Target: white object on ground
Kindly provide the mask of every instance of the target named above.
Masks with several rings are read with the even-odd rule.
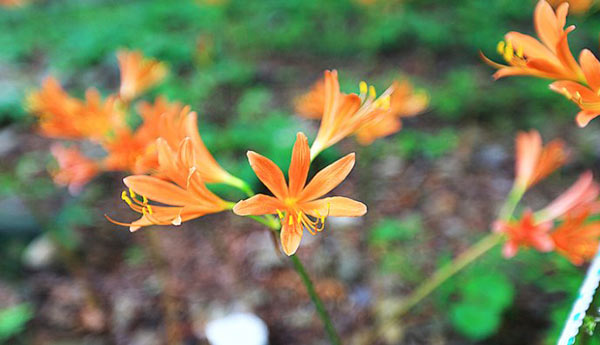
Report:
[[[268,345],[268,329],[265,323],[254,314],[246,313],[235,313],[222,318],[211,321],[206,325],[206,337],[211,345]]]

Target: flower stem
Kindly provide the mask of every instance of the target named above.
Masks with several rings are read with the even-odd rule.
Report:
[[[502,207],[499,213],[499,219],[504,220],[509,220],[512,216],[518,204],[522,198],[527,188],[520,187],[515,184],[509,193],[506,201]]]
[[[301,278],[314,305],[320,317],[330,341],[334,345],[341,345],[341,341],[337,333],[329,315],[326,310],[322,302],[317,293],[311,280],[299,258],[295,255],[290,256],[290,258],[296,271]]]
[[[255,195],[255,193],[245,181],[233,176],[231,176],[231,178],[225,183],[227,184],[238,189],[243,192],[249,197],[251,197]]]
[[[312,301],[323,324],[326,333],[332,345],[342,345],[339,336],[336,331],[332,321],[315,289],[313,284],[309,276],[300,260],[295,254],[291,256],[289,256],[297,273],[300,277]],[[280,223],[276,218],[271,215],[266,215],[262,217],[256,216],[247,216],[250,218],[266,226],[277,234],[280,234]]]
[[[472,262],[497,245],[502,238],[502,234],[495,233],[491,233],[465,251],[452,261],[437,271],[427,280],[409,295],[403,302],[400,308],[396,313],[396,317],[400,317],[417,304],[443,283]]]

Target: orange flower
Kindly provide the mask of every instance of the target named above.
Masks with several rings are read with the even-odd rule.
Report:
[[[581,265],[586,261],[592,259],[598,249],[600,233],[600,222],[596,221],[585,224],[590,212],[584,212],[577,215],[568,215],[565,220],[551,235],[557,252],[566,257],[575,265]]]
[[[326,71],[324,80],[317,83],[309,93],[301,98],[297,103],[297,110],[301,115],[311,118],[316,118],[322,115],[321,125],[316,138],[311,148],[311,158],[315,157],[323,150],[338,142],[346,137],[354,134],[358,135],[359,142],[367,144],[379,137],[388,135],[400,129],[401,125],[399,117],[414,115],[423,109],[427,102],[425,94],[412,94],[412,89],[408,89],[410,94],[406,94],[407,86],[395,83],[378,98],[373,86],[369,86],[364,82],[360,82],[360,94],[347,94],[340,92],[337,71]],[[398,93],[394,96],[396,87]]]
[[[561,4],[555,12],[545,0],[540,0],[535,8],[534,17],[535,30],[540,40],[527,35],[516,32],[510,32],[505,35],[505,40],[499,43],[497,49],[509,65],[501,65],[490,60],[482,54],[481,55],[485,62],[499,70],[494,75],[495,79],[516,75],[529,75],[543,78],[582,81],[584,77],[580,67],[575,60],[569,48],[567,37],[570,32],[574,30],[575,26],[570,26],[565,29],[566,19],[569,7],[568,3]]]
[[[379,120],[375,119],[366,123],[356,132],[356,136],[359,143],[363,145],[369,145],[376,139],[398,132],[402,126],[401,118],[414,116],[424,111],[428,104],[429,98],[425,92],[420,91],[415,91],[410,83],[404,81],[402,82],[394,82],[391,87],[392,91],[390,98],[390,109],[381,116]]]
[[[563,141],[558,139],[551,141],[544,148],[542,145],[542,140],[539,132],[533,130],[529,132],[520,132],[516,138],[516,172],[515,185],[524,190],[532,186],[549,175],[565,163],[568,155]]]
[[[0,5],[1,7],[10,8],[19,7],[24,5],[30,1],[26,0],[0,0]]]
[[[69,192],[72,194],[77,194],[81,191],[82,187],[86,184],[98,174],[98,164],[94,161],[86,157],[76,148],[66,148],[58,143],[51,146],[51,152],[58,164],[58,169],[51,172],[54,182],[59,185],[68,186]]]
[[[575,14],[582,14],[588,11],[594,4],[594,0],[549,0],[549,3],[555,8],[561,4],[565,2],[569,3],[570,7],[569,8],[569,12]]]
[[[506,258],[510,258],[516,255],[520,247],[532,247],[542,252],[548,252],[554,250],[554,243],[549,233],[553,225],[552,221],[538,222],[535,221],[531,210],[527,210],[523,215],[521,219],[516,221],[498,221],[494,227],[494,231],[506,234],[508,238],[503,248],[503,254]]]
[[[561,93],[574,102],[580,107],[581,111],[577,114],[576,119],[577,124],[581,127],[585,127],[589,122],[600,114],[600,63],[591,51],[584,49],[580,55],[580,63],[584,74],[587,87],[579,83],[567,80],[562,80],[551,83],[550,88],[554,91]]]
[[[203,181],[207,183],[224,183],[232,185],[238,185],[240,180],[230,174],[220,166],[213,156],[206,147],[199,134],[197,122],[197,113],[191,112],[189,106],[182,107],[178,104],[171,104],[167,106],[163,100],[158,99],[152,109],[148,108],[140,107],[140,111],[144,119],[144,123],[135,134],[152,139],[151,143],[147,146],[145,155],[141,156],[137,163],[138,169],[143,170],[144,162],[152,162],[152,157],[156,157],[155,140],[156,137],[162,137],[174,150],[185,137],[189,138],[195,154],[197,164],[196,169]]]
[[[115,97],[110,97],[103,102],[99,93],[94,89],[87,89],[85,102],[71,97],[65,92],[54,78],[50,77],[45,79],[40,90],[32,93],[27,98],[27,105],[30,111],[40,118],[40,130],[45,136],[73,139],[81,139],[86,138],[96,140],[100,140],[108,135],[111,130],[124,127],[124,115],[119,109]]]
[[[251,151],[247,152],[250,164],[257,176],[275,196],[270,196],[259,194],[237,203],[232,210],[240,216],[255,215],[278,214],[282,222],[281,235],[281,241],[284,252],[288,255],[294,255],[300,243],[304,229],[308,230],[313,235],[323,230],[325,218],[329,216],[338,216],[355,217],[364,215],[367,210],[364,204],[345,197],[333,197],[321,198],[343,181],[350,172],[355,162],[355,154],[349,154],[320,171],[307,185],[306,182],[310,165],[310,151],[306,136],[302,133],[298,133],[289,168],[289,183],[286,183],[283,173],[272,161],[263,156]]]
[[[534,214],[528,209],[519,221],[497,221],[494,226],[494,231],[506,234],[508,238],[503,250],[505,257],[513,257],[520,247],[533,247],[542,252],[546,252],[556,248],[559,253],[566,256],[575,264],[580,264],[584,259],[594,254],[598,246],[598,238],[600,234],[600,222],[585,223],[591,214],[597,214],[600,210],[600,204],[597,199],[600,194],[600,185],[594,182],[592,173],[588,171],[580,176],[574,184],[546,207]],[[551,232],[556,220],[563,222]]]
[[[582,213],[577,210],[598,210],[598,204],[597,200],[600,193],[600,186],[593,179],[593,175],[589,170],[581,175],[575,183],[552,202],[538,213],[541,220],[553,220],[562,217],[567,214],[572,213]]]
[[[197,165],[191,140],[187,138],[180,143],[177,153],[172,150],[166,141],[158,138],[157,145],[160,174],[174,183],[155,177],[144,175],[137,175],[126,177],[123,181],[129,189],[129,195],[124,191],[120,197],[135,211],[142,214],[141,218],[131,223],[125,223],[117,222],[107,217],[112,222],[119,225],[129,226],[130,231],[135,231],[145,226],[154,225],[179,225],[183,222],[200,217],[207,214],[220,212],[231,207],[231,203],[224,201],[207,189],[196,168]],[[151,205],[147,199],[155,201],[163,205]]]
[[[135,98],[142,93],[160,82],[166,75],[168,70],[165,64],[156,60],[145,58],[141,52],[137,51],[120,50],[117,54],[121,75],[120,97],[126,102]]]

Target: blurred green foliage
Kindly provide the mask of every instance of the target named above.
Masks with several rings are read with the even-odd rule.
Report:
[[[7,341],[12,337],[17,335],[25,330],[25,326],[28,321],[32,319],[34,315],[31,306],[27,304],[20,304],[0,310],[0,343]]]
[[[200,131],[208,147],[228,170],[262,188],[244,158],[246,149],[258,151],[286,168],[295,132],[302,129],[314,138],[315,128],[293,116],[292,100],[320,76],[324,68],[339,68],[343,90],[355,90],[358,80],[366,79],[377,84],[401,72],[431,93],[431,107],[424,124],[436,123],[432,132],[405,128],[398,136],[377,142],[370,150],[411,159],[422,157],[433,160],[457,149],[460,130],[442,127],[477,122],[509,133],[516,128],[572,125],[575,106],[547,89],[547,81],[528,78],[517,78],[492,82],[492,70],[478,59],[479,49],[498,62],[494,47],[508,30],[533,31],[532,12],[535,1],[493,0],[436,1],[432,0],[377,1],[371,6],[348,0],[260,0],[200,1],[130,0],[82,1],[42,1],[16,10],[0,10],[0,71],[7,79],[0,95],[0,124],[30,125],[22,104],[26,91],[38,86],[43,75],[55,74],[72,94],[82,95],[85,88],[93,86],[106,93],[116,91],[118,80],[115,51],[120,48],[140,49],[146,54],[168,62],[172,75],[147,98],[160,94],[191,105],[200,115]],[[446,284],[437,294],[439,310],[444,310],[452,327],[470,339],[483,339],[494,335],[515,307],[515,286],[534,286],[547,294],[561,294],[561,301],[545,306],[551,315],[547,344],[555,340],[582,278],[581,271],[562,259],[526,251],[508,265],[498,252],[491,252],[484,261],[465,271],[458,281]],[[397,218],[383,218],[369,231],[368,244],[376,254],[380,273],[414,285],[423,279],[427,261],[417,249],[424,240],[421,215],[410,214]],[[48,162],[46,152],[33,151],[21,157],[13,167],[0,166],[0,197],[18,195],[33,202],[62,199],[44,173]],[[44,227],[69,249],[77,249],[79,239],[74,229],[91,225],[98,215],[90,206],[100,191],[92,189],[73,201],[57,200],[60,209],[52,222],[43,213],[37,214]],[[570,37],[573,48],[595,47],[600,25],[596,15],[568,18],[578,28]],[[2,235],[0,265],[3,276],[18,277],[20,258],[26,241]],[[16,330],[29,319],[27,306],[0,316],[0,339],[12,329]],[[125,254],[127,263],[134,266],[144,260],[144,252],[133,246]],[[316,161],[321,166],[338,156],[332,148]],[[221,186],[215,186],[221,192],[236,193]],[[586,143],[589,156],[594,143]]]

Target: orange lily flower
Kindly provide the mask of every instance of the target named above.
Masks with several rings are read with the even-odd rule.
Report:
[[[19,7],[24,5],[30,1],[26,0],[0,0],[0,5],[1,7],[10,8]]]
[[[167,107],[163,100],[158,99],[153,108],[147,108],[141,107],[140,111],[144,119],[144,123],[135,134],[152,139],[149,145],[146,148],[146,154],[141,156],[138,160],[137,167],[141,170],[156,156],[155,141],[155,137],[162,137],[174,150],[186,136],[190,141],[195,154],[197,165],[196,170],[204,182],[209,183],[224,183],[237,186],[240,180],[230,174],[220,166],[208,149],[206,147],[199,133],[197,122],[197,114],[191,111],[189,106],[182,107],[178,104],[172,104]]]
[[[365,123],[356,133],[357,140],[362,145],[369,145],[376,139],[398,132],[402,126],[401,118],[416,116],[425,110],[429,102],[429,97],[425,92],[419,91],[415,91],[410,83],[404,81],[402,82],[394,82],[391,87],[393,91],[390,96],[390,108],[377,122],[377,119]]]
[[[120,50],[117,54],[121,75],[120,97],[126,102],[130,101],[148,89],[159,83],[166,75],[168,70],[165,64],[153,59],[145,58],[141,52],[137,51]]]
[[[58,169],[51,171],[51,174],[55,183],[64,186],[68,186],[68,189],[71,194],[77,194],[81,191],[82,187],[97,175],[99,171],[98,164],[94,161],[86,157],[76,148],[66,148],[58,143],[51,146],[51,152],[58,164]]]
[[[387,124],[393,122],[393,131],[399,130],[400,124],[397,118],[400,114],[393,110],[402,110],[402,107],[392,108],[391,104],[395,86],[393,85],[386,90],[378,98],[373,86],[369,86],[364,82],[360,82],[360,94],[345,94],[340,92],[337,71],[326,71],[322,89],[324,97],[321,99],[317,94],[321,88],[318,83],[309,94],[300,100],[297,109],[301,114],[305,114],[309,117],[316,117],[316,111],[320,106],[319,102],[322,102],[322,121],[316,138],[311,148],[311,158],[315,157],[322,151],[350,135],[357,134],[363,129],[365,130],[359,139],[364,143],[368,143],[378,137],[390,134],[390,130],[382,130],[381,122]],[[388,116],[394,117],[391,119],[383,119]],[[310,101],[315,104],[309,105]],[[399,99],[404,98],[400,95]]]
[[[312,119],[322,119],[325,103],[325,84],[323,79],[316,81],[310,90],[305,94],[301,96],[296,99],[295,104],[296,112],[300,115],[307,118]]]
[[[141,218],[130,223],[117,222],[107,217],[112,222],[119,225],[128,226],[132,232],[146,226],[155,225],[179,225],[183,222],[200,217],[207,214],[217,213],[231,208],[231,204],[223,200],[207,189],[196,168],[195,153],[191,140],[187,138],[180,143],[177,153],[174,152],[166,141],[161,139],[157,139],[157,145],[160,173],[172,183],[154,176],[140,175],[129,176],[124,179],[124,183],[129,189],[129,195],[124,191],[120,197],[135,211],[142,214]],[[162,204],[163,205],[150,205],[149,199]]]
[[[546,177],[560,167],[565,163],[568,155],[564,142],[562,140],[556,139],[550,142],[545,146],[542,145],[542,140],[539,132],[533,130],[529,132],[520,132],[516,138],[516,172],[515,185],[525,190]]]
[[[575,183],[552,202],[538,213],[541,220],[553,220],[562,217],[567,214],[576,212],[578,210],[585,210],[594,211],[598,210],[598,203],[597,199],[600,194],[600,185],[593,180],[593,175],[589,170],[581,175]]]
[[[508,238],[504,246],[503,251],[505,257],[511,257],[515,255],[520,247],[533,247],[542,252],[552,251],[555,247],[561,254],[567,256],[574,264],[580,264],[582,259],[594,254],[597,247],[598,236],[600,236],[600,222],[584,224],[591,214],[597,214],[600,210],[600,204],[598,200],[600,193],[600,185],[594,182],[592,172],[586,172],[568,189],[546,207],[534,214],[529,210],[525,211],[520,220],[514,221],[507,221],[499,220],[494,225],[494,231],[506,234]],[[552,232],[556,220],[564,221]],[[589,246],[585,245],[586,241],[591,242]]]
[[[550,235],[550,231],[553,226],[552,221],[538,222],[534,221],[534,216],[532,210],[526,210],[521,219],[516,221],[498,221],[494,227],[494,232],[504,233],[508,238],[503,247],[503,256],[507,258],[515,257],[520,247],[532,247],[542,252],[548,252],[554,250],[554,243]]]
[[[568,80],[562,80],[551,83],[550,88],[554,91],[563,94],[570,100],[574,102],[580,107],[581,111],[577,114],[576,119],[577,124],[581,127],[585,127],[589,122],[600,114],[600,62],[589,49],[583,49],[580,55],[580,63],[588,86]]]
[[[566,257],[575,265],[581,265],[586,261],[592,259],[598,250],[600,233],[600,222],[596,221],[586,224],[585,222],[588,218],[590,212],[583,212],[577,215],[568,215],[565,220],[551,235],[558,253]]]
[[[292,154],[291,162],[289,168],[289,183],[286,183],[283,173],[270,159],[249,150],[248,157],[251,166],[257,176],[275,196],[260,194],[239,202],[234,206],[233,211],[240,216],[274,214],[278,214],[281,220],[282,226],[280,235],[283,251],[288,255],[293,255],[299,246],[304,228],[313,235],[323,230],[325,218],[329,216],[336,216],[355,217],[364,215],[367,210],[365,205],[357,201],[343,197],[333,197],[321,198],[344,180],[354,165],[355,157],[353,153],[342,158],[317,173],[310,182],[306,184],[311,158],[307,138],[303,133],[298,133]]]
[[[40,118],[40,130],[44,136],[72,139],[81,139],[86,138],[96,140],[102,140],[112,129],[124,127],[124,116],[114,97],[109,97],[103,102],[99,93],[94,89],[87,89],[85,102],[69,96],[54,78],[50,77],[45,79],[40,90],[32,93],[27,98],[27,105],[30,111]]]
[[[594,0],[549,0],[549,2],[555,9],[560,5],[565,2],[569,3],[569,12],[575,14],[582,14],[588,11],[594,4]]]
[[[521,75],[526,75],[552,79],[560,79],[580,81],[584,80],[583,73],[574,58],[569,48],[567,37],[570,32],[574,30],[575,26],[565,27],[569,4],[564,3],[557,7],[556,13],[545,0],[540,0],[535,8],[534,17],[535,30],[539,39],[516,32],[510,32],[505,35],[505,40],[499,43],[497,49],[509,65],[504,65],[493,62],[482,54],[481,55],[485,62],[499,70],[493,76],[497,79],[508,76]]]

